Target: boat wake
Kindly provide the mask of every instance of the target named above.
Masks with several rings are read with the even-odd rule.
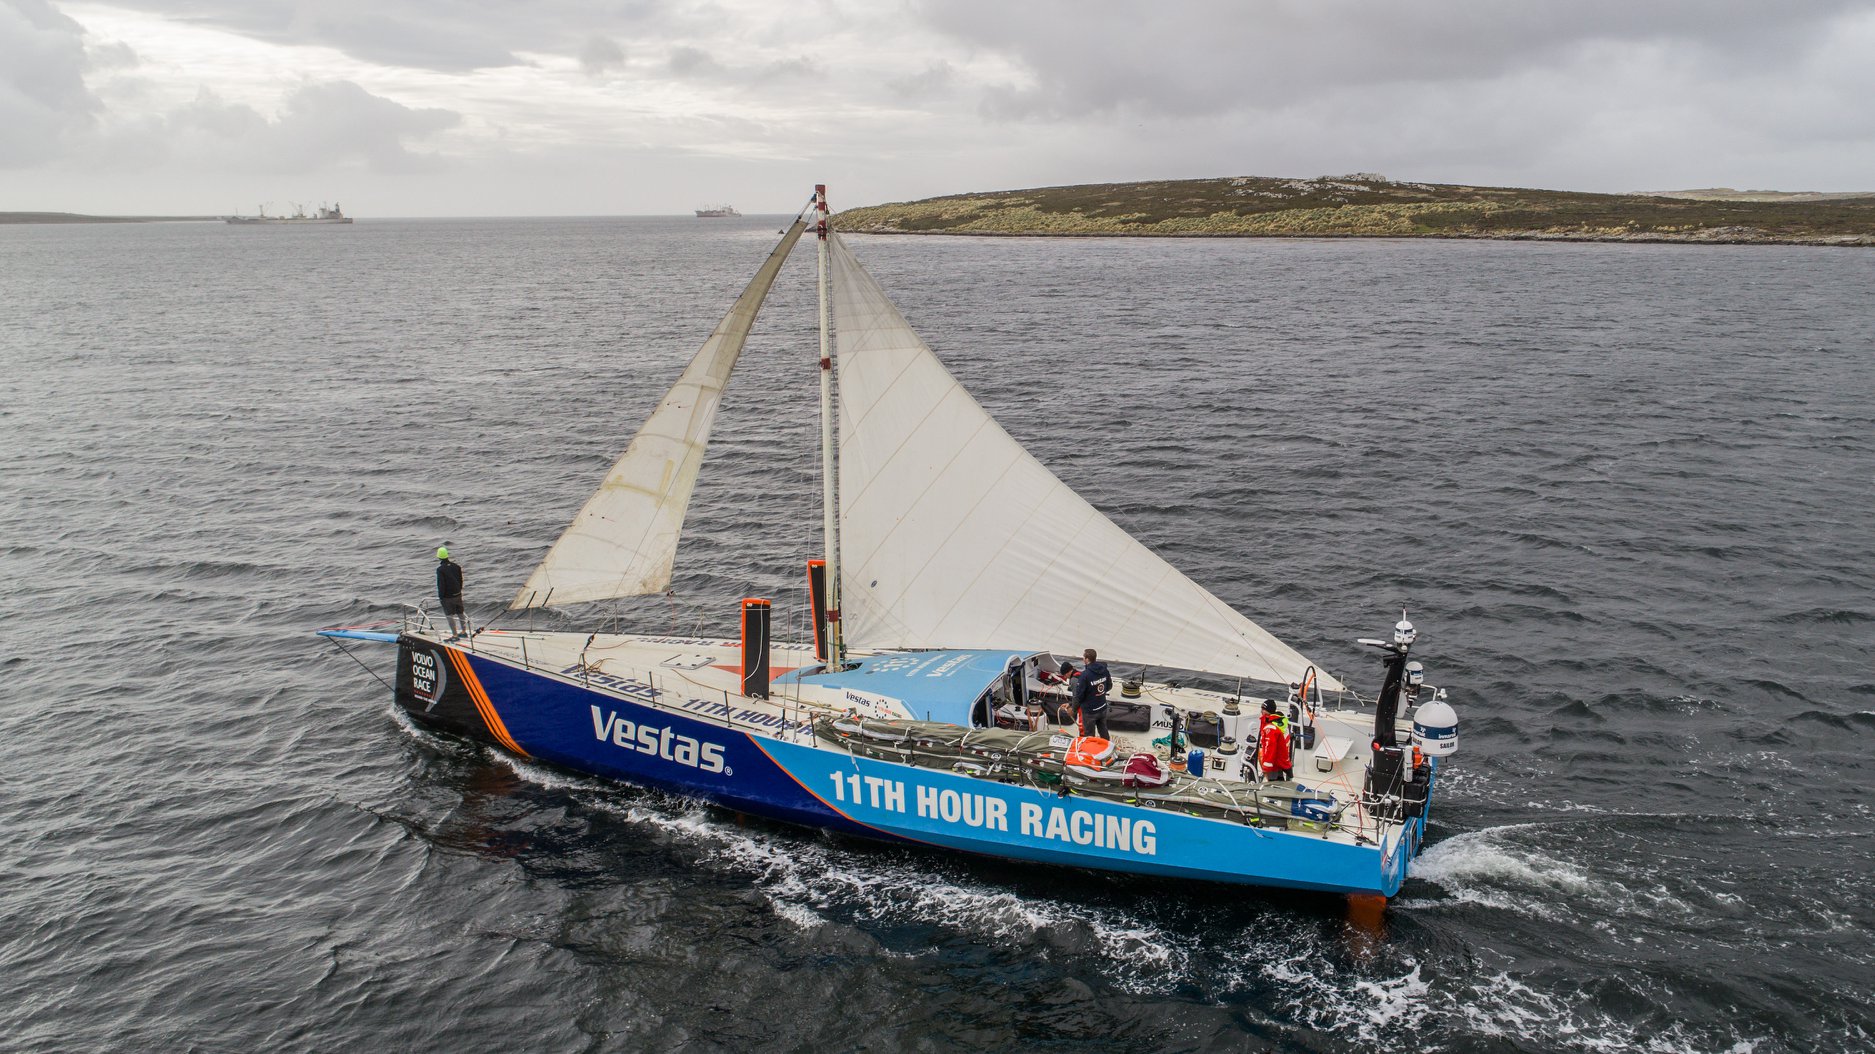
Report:
[[[1411,864],[1410,878],[1437,884],[1458,902],[1528,914],[1551,920],[1564,918],[1564,911],[1554,903],[1556,898],[1589,898],[1606,890],[1588,872],[1542,850],[1516,841],[1518,835],[1547,825],[1536,823],[1506,825],[1457,835],[1427,847]],[[1402,907],[1431,907],[1441,903],[1436,899],[1414,899],[1402,902]]]
[[[1468,1049],[1484,1038],[1570,1051],[1755,1052],[1767,1041],[1738,1034],[1698,1034],[1670,1021],[1653,1028],[1597,1009],[1601,997],[1578,977],[1515,976],[1491,965],[1492,956],[1467,955],[1432,964],[1382,945],[1372,957],[1351,953],[1339,920],[1272,906],[1232,904],[1223,910],[1229,926],[1215,929],[1216,906],[1173,896],[1134,905],[1115,903],[1114,891],[1130,896],[1130,888],[1099,877],[1076,885],[1073,900],[1036,892],[1024,882],[978,882],[941,859],[900,849],[840,843],[783,828],[736,824],[711,806],[570,773],[491,750],[484,753],[533,785],[567,794],[584,807],[645,830],[691,857],[685,865],[723,869],[745,880],[751,896],[791,928],[896,961],[946,956],[958,948],[998,949],[1026,961],[1048,961],[1095,985],[1178,1008],[1180,1016],[1258,1007],[1259,1031],[1283,1037],[1314,1031],[1369,1045],[1411,1028],[1426,1050]],[[1413,877],[1441,888],[1448,896],[1401,899],[1395,905],[1430,926],[1453,903],[1514,912],[1549,923],[1569,917],[1569,905],[1611,898],[1631,906],[1644,897],[1532,844],[1556,825],[1536,821],[1456,835],[1428,848],[1414,863]],[[411,724],[399,714],[399,724],[427,743],[448,744]]]
[[[1169,933],[1137,915],[972,883],[921,866],[879,858],[896,850],[881,850],[856,858],[852,852],[807,837],[728,826],[708,807],[697,805],[667,809],[658,805],[593,803],[597,806],[686,842],[708,846],[711,860],[751,874],[755,891],[779,917],[806,931],[829,926],[861,928],[876,935],[900,928],[933,929],[966,935],[974,942],[1020,947],[1063,961],[1099,962],[1108,981],[1125,992],[1164,992],[1190,973],[1189,955]],[[894,950],[881,937],[881,947],[889,954],[916,956],[924,950],[912,945]]]
[[[596,811],[654,829],[678,844],[706,850],[709,863],[743,872],[754,880],[753,890],[781,918],[805,932],[828,926],[879,928],[932,927],[968,934],[972,939],[1026,945],[1041,944],[1043,953],[1109,963],[1108,980],[1123,990],[1142,993],[1168,990],[1186,979],[1190,957],[1169,932],[1132,913],[962,881],[929,868],[890,859],[910,851],[876,848],[843,848],[802,833],[731,825],[720,811],[698,802],[571,773],[488,749],[484,755],[538,786],[571,794]],[[434,747],[454,744],[426,732],[397,711],[399,726]]]

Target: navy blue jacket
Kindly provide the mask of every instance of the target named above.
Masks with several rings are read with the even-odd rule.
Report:
[[[463,588],[463,576],[462,567],[450,560],[439,560],[436,574],[439,597],[445,599],[462,596]]]
[[[1078,710],[1092,712],[1102,710],[1108,705],[1107,694],[1112,685],[1111,675],[1105,663],[1094,660],[1085,666],[1076,680],[1072,697],[1072,705]]]

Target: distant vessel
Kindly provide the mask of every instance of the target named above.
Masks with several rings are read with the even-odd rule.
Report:
[[[742,216],[733,206],[725,204],[720,206],[694,210],[697,218],[733,218]]]
[[[248,217],[238,215],[227,217],[225,223],[233,224],[352,224],[353,219],[344,215],[339,205],[336,201],[330,208],[321,205],[314,215],[308,215],[302,205],[295,205],[295,213],[290,216],[267,216],[264,205],[260,206],[258,216]]]

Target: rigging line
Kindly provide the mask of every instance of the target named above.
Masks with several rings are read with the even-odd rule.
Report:
[[[325,638],[332,643],[335,648],[351,659],[388,689],[395,693],[395,687],[385,680],[374,670],[357,657],[353,652],[342,645],[334,638]]]
[[[701,637],[703,623],[708,614],[708,610],[701,603],[694,601],[687,596],[677,594],[675,590],[670,590],[673,603],[673,635],[684,635],[678,632],[676,620],[679,612],[694,613],[696,621],[689,636],[695,638]]]
[[[495,618],[491,621],[481,623],[478,632],[491,631],[496,629],[503,617],[512,612],[505,604],[498,608]],[[485,610],[488,605],[478,605]]]
[[[1241,626],[1232,625],[1232,628],[1248,651],[1267,669],[1281,677],[1283,676],[1278,665],[1265,657]],[[1202,586],[1198,586],[1202,598],[1208,602],[1214,611],[1223,611],[1228,622],[1229,616],[1234,616],[1239,620],[1250,622],[1245,616]],[[1294,650],[1254,623],[1250,623],[1266,635],[1279,646],[1299,656]],[[1330,673],[1318,666],[1318,671],[1332,677]],[[1283,683],[1275,681],[1270,683]]]

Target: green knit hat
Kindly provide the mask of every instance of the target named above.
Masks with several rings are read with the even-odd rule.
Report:
[[[445,560],[449,558],[449,552],[447,547],[439,547],[436,551],[436,555],[439,560]]]

